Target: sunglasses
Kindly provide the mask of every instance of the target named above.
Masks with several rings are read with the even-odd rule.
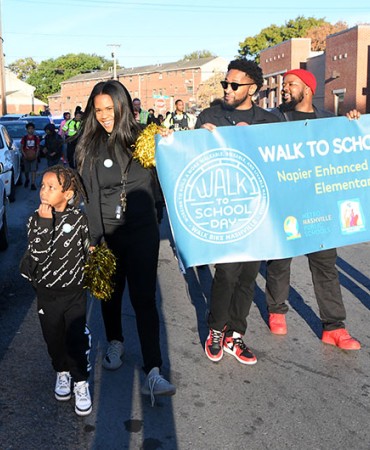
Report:
[[[233,91],[237,91],[240,86],[246,86],[255,84],[254,82],[250,83],[238,84],[240,83],[233,82],[221,81],[220,83],[223,89],[227,89],[228,85],[230,85]]]

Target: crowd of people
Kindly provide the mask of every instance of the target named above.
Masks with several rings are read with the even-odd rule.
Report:
[[[153,109],[144,110],[138,97],[132,100],[128,91],[119,81],[111,80],[97,83],[91,93],[84,112],[76,110],[73,117],[66,112],[58,134],[53,126],[47,126],[44,150],[48,163],[40,188],[40,206],[28,221],[28,248],[21,265],[21,273],[30,280],[36,290],[41,327],[53,367],[57,374],[54,393],[58,401],[70,400],[73,391],[75,395],[75,410],[78,415],[91,414],[92,403],[88,385],[90,333],[86,325],[86,293],[83,289],[83,268],[91,253],[104,242],[114,254],[117,264],[113,282],[114,289],[110,299],[101,303],[101,313],[108,345],[101,363],[106,370],[118,370],[124,361],[124,327],[122,323],[122,299],[126,284],[135,314],[145,377],[141,393],[150,396],[153,406],[157,395],[174,395],[177,388],[161,374],[162,359],[160,339],[160,326],[156,300],[157,269],[159,250],[159,224],[162,216],[163,198],[155,169],[143,167],[133,156],[132,149],[142,129],[153,123],[163,126],[163,136],[182,130],[203,128],[213,132],[217,127],[266,124],[283,121],[316,119],[333,115],[314,106],[313,102],[316,86],[314,74],[302,69],[289,70],[284,74],[282,90],[283,103],[271,111],[265,110],[255,104],[254,99],[263,84],[262,70],[255,62],[244,60],[230,61],[225,78],[221,83],[224,93],[223,99],[202,111],[198,117],[186,112],[183,100],[175,101],[175,110],[164,117],[156,117]],[[257,363],[257,357],[244,341],[247,328],[247,319],[253,299],[255,282],[262,261],[239,261],[215,265],[208,321],[209,333],[204,346],[206,356],[213,362],[219,362],[226,352],[242,364],[251,365]],[[346,350],[360,350],[361,344],[350,335],[345,326],[346,313],[342,298],[336,266],[336,249],[329,249],[307,255],[323,329],[322,342]],[[287,334],[286,311],[289,294],[291,258],[267,261],[266,294],[270,329],[272,334]],[[28,124],[24,147],[26,182],[36,189],[34,176],[40,144],[33,134],[32,124]],[[359,113],[354,109],[347,114],[349,119],[359,119]],[[81,198],[85,201],[83,211],[79,207]],[[65,155],[67,164],[59,164]]]

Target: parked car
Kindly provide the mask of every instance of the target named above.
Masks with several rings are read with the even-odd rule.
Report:
[[[57,132],[58,132],[61,124],[64,119],[64,117],[52,117],[52,121],[56,127]]]
[[[0,121],[11,121],[18,120],[25,115],[19,114],[7,114],[0,117]]]
[[[4,125],[0,125],[0,177],[5,187],[6,194],[11,202],[15,200],[15,187],[21,175],[21,153],[20,149],[16,147],[13,140]]]
[[[7,216],[7,204],[8,200],[6,194],[5,188],[3,183],[0,179],[0,251],[1,251],[5,250],[8,246],[8,237]]]
[[[27,122],[26,120],[21,120],[5,121],[3,122],[0,118],[0,125],[4,125],[17,148],[19,149],[20,147],[20,143],[23,136],[27,134],[26,126]]]

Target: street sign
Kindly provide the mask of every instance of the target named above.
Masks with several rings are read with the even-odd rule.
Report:
[[[166,106],[166,102],[163,98],[159,98],[157,99],[156,99],[155,103],[155,107],[158,109],[164,109]]]

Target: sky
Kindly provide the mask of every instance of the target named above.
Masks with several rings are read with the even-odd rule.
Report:
[[[329,22],[345,21],[349,27],[365,23],[370,24],[370,0],[364,0],[335,0],[335,7],[323,6],[329,2],[312,0],[306,4],[298,1],[275,1],[253,2],[245,0],[95,0],[0,0],[3,43],[6,65],[20,58],[32,57],[37,62],[71,53],[81,53],[96,54],[111,60],[111,52],[115,51],[118,65],[127,68],[178,61],[185,55],[198,50],[207,50],[230,61],[237,56],[240,42],[247,37],[256,35],[263,29],[273,24],[280,26],[299,16],[323,18]]]

